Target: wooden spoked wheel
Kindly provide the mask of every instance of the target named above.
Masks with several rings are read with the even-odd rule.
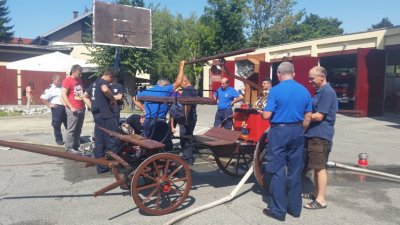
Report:
[[[262,172],[262,167],[265,162],[265,157],[267,153],[268,147],[268,131],[264,132],[257,143],[256,147],[255,147],[253,164],[254,168],[254,173],[256,180],[260,187],[266,189],[267,187],[265,183],[264,182]]]
[[[245,174],[249,169],[253,160],[254,144],[248,144],[242,145],[238,144],[235,146],[227,147],[223,147],[223,149],[213,149],[216,164],[223,172],[231,176],[237,177],[241,177],[245,175]]]
[[[158,153],[144,160],[136,170],[131,182],[131,194],[136,205],[147,214],[156,215],[162,215],[172,212],[183,204],[189,193],[191,186],[191,180],[192,180],[190,168],[181,158],[174,154],[168,153]]]

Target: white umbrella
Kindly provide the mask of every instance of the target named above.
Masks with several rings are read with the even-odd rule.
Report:
[[[36,71],[60,72],[69,72],[73,65],[78,64],[82,66],[84,70],[84,72],[97,67],[97,64],[89,64],[84,60],[75,58],[71,56],[57,51],[52,53],[47,54],[16,61],[6,64],[6,68],[9,69],[21,70]]]

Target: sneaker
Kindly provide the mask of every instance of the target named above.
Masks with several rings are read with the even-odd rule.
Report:
[[[64,145],[66,143],[63,141],[56,141],[56,144],[59,145]]]
[[[66,151],[67,152],[74,154],[80,154],[82,153],[74,149],[71,149],[67,148]]]

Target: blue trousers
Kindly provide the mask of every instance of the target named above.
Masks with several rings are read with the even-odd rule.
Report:
[[[265,170],[271,178],[269,192],[271,195],[271,202],[268,204],[272,214],[279,217],[285,217],[288,211],[293,215],[300,215],[302,207],[301,190],[301,173],[303,168],[304,144],[304,130],[302,124],[295,124],[297,125],[271,127],[269,135],[269,149],[266,158]]]
[[[66,108],[62,105],[56,105],[56,107],[52,108],[51,107],[52,119],[52,123],[51,123],[53,127],[55,139],[56,142],[59,143],[63,142],[63,138],[61,130],[61,125],[64,124],[64,128],[67,129],[67,117],[65,109]]]
[[[184,159],[189,161],[193,161],[193,147],[191,141],[187,140],[188,139],[182,138],[186,135],[193,135],[193,132],[195,128],[197,120],[197,115],[195,114],[189,114],[188,122],[187,124],[179,125],[180,131],[180,142]],[[187,142],[189,141],[190,143]]]
[[[161,142],[165,144],[165,150],[170,152],[173,148],[173,146],[171,134],[169,126],[165,121],[164,119],[158,118],[145,118],[144,124],[143,125],[143,129],[142,136],[149,138],[156,141]]]
[[[115,153],[118,153],[120,146],[120,141],[118,138],[110,136],[98,128],[100,127],[100,126],[115,132],[119,132],[119,128],[118,124],[115,119],[116,118],[96,118],[94,115],[95,126],[94,130],[95,140],[95,146],[94,157],[96,158],[100,158],[105,156],[106,151],[111,151]],[[100,173],[107,171],[109,171],[107,167],[101,165],[97,165],[97,172]]]
[[[218,127],[223,121],[224,120],[233,114],[232,108],[227,108],[229,109],[219,110],[217,111],[215,117],[214,127]],[[231,129],[233,125],[232,120],[231,120],[226,123],[225,124],[223,128],[227,129]]]

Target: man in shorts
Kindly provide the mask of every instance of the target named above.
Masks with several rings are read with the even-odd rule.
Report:
[[[328,180],[326,167],[327,168],[328,153],[331,145],[334,133],[334,126],[336,118],[336,113],[338,109],[338,103],[336,94],[334,90],[327,81],[327,72],[325,68],[317,66],[310,70],[309,75],[309,80],[312,84],[317,89],[313,98],[312,109],[313,107],[311,123],[305,134],[306,140],[305,144],[307,153],[307,169],[314,170],[314,182],[315,190],[313,196],[311,197],[312,201],[302,206],[306,209],[321,209],[326,208],[327,204],[326,197],[326,192]]]

